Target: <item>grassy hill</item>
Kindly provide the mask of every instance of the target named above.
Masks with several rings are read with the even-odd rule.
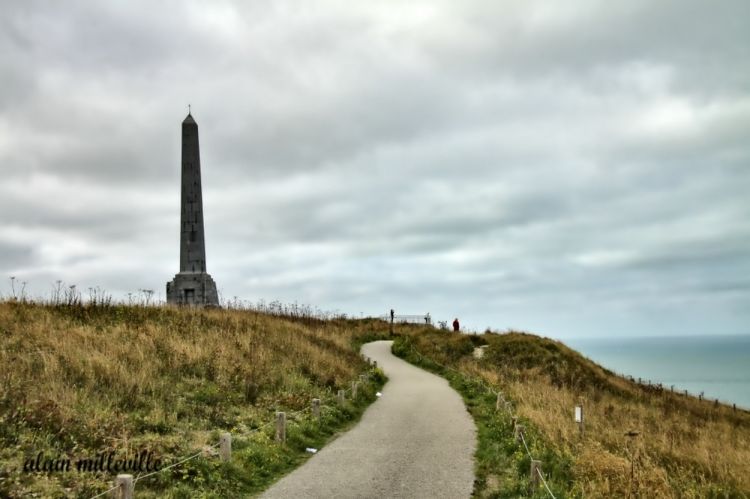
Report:
[[[559,342],[524,333],[492,334],[469,336],[420,328],[402,329],[393,351],[409,360],[445,375],[462,394],[479,427],[478,479],[475,491],[478,497],[514,497],[528,494],[529,458],[524,448],[513,437],[512,415],[526,427],[526,439],[534,459],[540,459],[550,486],[557,497],[638,497],[661,498],[750,497],[750,413],[710,401],[702,401],[653,386],[644,386],[615,375]],[[583,436],[574,420],[574,407],[580,404],[584,407],[585,425]],[[511,405],[496,411],[496,398],[486,385],[497,388]],[[483,358],[477,360],[472,354],[475,348],[486,345]],[[548,497],[540,486],[532,495]]]
[[[163,466],[195,454],[196,458],[137,483],[138,497],[244,497],[257,492],[307,458],[306,447],[318,448],[336,433],[356,421],[384,379],[357,355],[360,343],[388,336],[388,326],[379,320],[318,320],[304,315],[281,317],[249,311],[184,309],[111,305],[42,305],[0,302],[0,497],[90,497],[110,488],[113,472],[23,472],[24,461],[35,456],[85,458],[109,452],[127,456],[146,449],[162,460]],[[538,459],[556,497],[750,497],[750,413],[631,382],[611,373],[558,342],[523,333],[469,336],[418,326],[397,325],[394,352],[442,375],[462,394],[479,428],[476,497],[547,497],[543,488],[529,489],[530,458],[514,437],[513,416],[525,427],[525,438],[533,458]],[[376,375],[358,399],[339,406],[334,395],[366,371]],[[214,448],[221,431],[230,431],[234,437],[232,462],[221,463]],[[278,409],[290,414],[287,444],[274,443],[273,417]],[[320,425],[306,412],[291,414],[308,408],[313,397],[321,398],[325,407]],[[573,420],[573,406],[583,403],[586,420],[583,436]],[[500,391],[509,405],[496,410],[496,395],[488,386]],[[474,348],[485,345],[483,359],[473,358]]]
[[[24,461],[42,454],[44,459],[91,458],[110,451],[127,458],[146,449],[162,461],[162,467],[199,452],[199,457],[137,483],[138,497],[243,497],[259,490],[304,459],[306,447],[319,448],[330,436],[355,421],[371,400],[382,376],[362,390],[358,399],[339,406],[334,396],[370,368],[358,354],[359,343],[375,334],[374,321],[321,321],[306,317],[276,317],[248,311],[183,309],[113,305],[87,306],[79,304],[47,306],[16,302],[0,302],[0,497],[89,497],[110,488],[114,474],[75,471],[23,472]],[[276,410],[291,412],[309,408],[313,397],[322,399],[324,407],[320,425],[307,412],[291,417],[286,445],[275,444],[273,422]],[[234,437],[232,461],[224,464],[214,454],[220,431],[230,431]]]

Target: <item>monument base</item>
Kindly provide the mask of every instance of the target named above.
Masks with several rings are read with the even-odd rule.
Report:
[[[212,277],[208,273],[202,272],[181,272],[175,275],[174,279],[166,284],[167,298],[167,304],[194,306],[219,306],[218,295],[216,285]]]

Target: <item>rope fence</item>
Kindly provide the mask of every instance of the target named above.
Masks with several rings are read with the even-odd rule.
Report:
[[[199,451],[174,463],[144,475],[118,474],[112,487],[88,499],[96,499],[110,494],[115,499],[135,499],[135,485],[140,481],[150,477],[167,471],[183,464],[202,455],[210,454],[206,457],[211,457],[211,451],[219,449],[218,454],[223,461],[229,461],[231,457],[231,448],[232,434],[225,432],[220,435],[220,441],[213,445],[204,447]],[[332,405],[321,404],[321,399],[313,398],[310,406],[288,413],[277,410],[275,419],[246,432],[234,435],[238,438],[246,438],[263,430],[275,424],[276,428],[275,440],[280,443],[286,442],[286,427],[289,422],[299,424],[297,417],[309,411],[320,421],[322,408],[332,408]],[[349,394],[352,400],[356,400],[359,387],[370,381],[370,372],[359,375],[359,379],[352,382],[349,388],[339,391],[334,403],[341,404],[346,400],[346,395]],[[371,359],[367,358],[368,363],[371,363]]]
[[[550,496],[554,499],[556,499],[556,498],[550,489],[549,485],[545,479],[543,474],[540,468],[536,468],[536,470],[546,490]]]
[[[484,379],[480,378],[475,380],[489,392],[496,396],[496,411],[503,409],[510,415],[516,439],[522,443],[531,462],[530,477],[530,484],[533,488],[538,487],[540,479],[546,491],[552,499],[556,499],[547,482],[542,472],[541,468],[542,462],[533,458],[525,438],[523,425],[517,424],[518,419],[514,414],[511,403],[504,398],[501,391],[497,390]],[[411,345],[411,350],[418,357],[423,360],[427,360],[445,370],[464,377],[469,376],[453,368],[440,363],[424,356]]]

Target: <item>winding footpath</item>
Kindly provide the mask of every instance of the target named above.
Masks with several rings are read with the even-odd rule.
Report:
[[[473,459],[476,443],[475,426],[460,397],[444,379],[416,367],[392,355],[390,341],[377,341],[362,346],[362,353],[376,361],[389,378],[380,398],[368,408],[357,425],[322,449],[302,466],[276,483],[261,496],[268,499],[283,498],[470,498],[474,480]]]

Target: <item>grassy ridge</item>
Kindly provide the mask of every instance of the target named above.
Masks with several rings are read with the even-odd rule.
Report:
[[[481,383],[486,382],[498,387],[513,404],[515,413],[526,427],[532,455],[543,461],[545,473],[550,473],[550,484],[557,497],[750,497],[750,413],[722,405],[674,394],[658,388],[639,385],[617,376],[558,342],[523,333],[471,336],[436,331],[423,328],[403,332],[394,349],[395,353],[444,374],[464,397],[479,429],[476,495],[480,497],[515,497],[528,494],[529,460],[525,452],[514,440],[509,415],[495,412],[495,398]],[[573,407],[581,402],[584,406],[586,419],[585,435],[581,436],[573,418]],[[473,357],[474,348],[486,344],[484,357],[480,360]],[[458,369],[459,376],[439,367],[437,363]],[[624,436],[629,431],[639,432],[635,437]],[[541,488],[534,496],[546,497]]]
[[[357,401],[338,406],[332,397],[368,368],[357,353],[362,342],[387,336],[387,325],[382,322],[280,318],[254,312],[118,306],[47,306],[6,301],[0,309],[0,496],[87,497],[107,489],[112,473],[20,473],[23,460],[41,451],[47,456],[87,457],[111,450],[119,453],[151,450],[166,464],[204,449],[207,455],[138,483],[138,497],[241,497],[258,492],[306,458],[305,447],[320,447],[334,434],[354,422],[375,394],[371,385]],[[479,429],[476,497],[546,497],[542,488],[528,494],[529,458],[513,437],[510,415],[495,411],[495,396],[484,387],[487,382],[501,390],[524,425],[533,456],[541,461],[556,497],[750,497],[750,416],[747,412],[635,384],[613,374],[557,342],[522,333],[470,336],[441,332],[426,327],[397,325],[395,353],[444,375],[464,397]],[[272,426],[233,441],[233,461],[223,464],[206,448],[217,441],[219,430],[242,436],[273,419],[275,410],[295,411],[307,407],[314,396],[328,403],[320,425],[304,414],[289,426],[287,445],[274,444]],[[581,437],[572,417],[572,408],[582,401],[586,412],[586,434]],[[487,345],[483,360],[471,355],[478,345]],[[624,437],[627,430],[639,431],[638,437]],[[443,369],[439,364],[450,366],[459,373]]]
[[[85,472],[22,473],[23,460],[43,452],[46,457],[84,458],[111,451],[130,455],[141,450],[150,450],[166,464],[200,451],[217,442],[219,430],[243,435],[273,419],[276,410],[295,411],[309,407],[312,397],[321,398],[326,406],[320,426],[308,415],[289,425],[287,445],[281,447],[272,441],[273,426],[234,441],[232,462],[224,463],[209,457],[195,459],[179,467],[137,483],[139,497],[241,497],[260,490],[305,458],[304,448],[321,446],[332,434],[354,421],[374,396],[375,384],[362,391],[357,401],[338,406],[333,395],[369,368],[358,354],[359,343],[378,334],[374,322],[344,321],[290,320],[247,311],[207,310],[120,306],[46,306],[15,302],[0,302],[0,496],[86,497],[107,489],[113,474]]]

